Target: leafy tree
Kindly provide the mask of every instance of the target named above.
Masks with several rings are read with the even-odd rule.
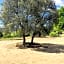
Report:
[[[59,35],[63,33],[62,32],[64,29],[64,7],[60,7],[62,8],[58,9],[58,13],[57,11],[58,15],[58,20],[57,24],[54,24],[53,29],[50,34],[50,36],[61,36]]]
[[[59,17],[58,21],[59,21],[57,26],[58,26],[60,30],[63,30],[64,28],[64,7],[61,7],[58,11]]]
[[[15,6],[15,1],[14,0],[10,1],[11,0],[5,0],[3,5],[3,9],[2,18],[4,22],[6,30],[6,32],[9,31],[7,32],[11,32],[15,29],[17,29],[18,25],[17,22],[17,18],[16,18],[14,6]],[[17,27],[15,27],[16,25]]]
[[[10,25],[8,26],[10,27],[15,25],[18,26],[16,25],[20,26],[21,30],[22,28],[23,34],[23,44],[25,47],[25,34],[28,30],[28,33],[31,29],[33,32],[33,36],[32,37],[31,44],[33,44],[33,40],[35,35],[39,33],[39,37],[40,35],[40,33],[45,30],[46,32],[47,27],[51,26],[50,27],[52,26],[50,24],[54,25],[52,24],[56,21],[57,17],[57,14],[56,7],[54,2],[50,0],[5,0],[4,5],[3,17],[5,21],[6,26]],[[30,17],[29,17],[30,15],[32,19],[31,20],[30,22]],[[50,29],[51,28],[47,29],[50,30]]]

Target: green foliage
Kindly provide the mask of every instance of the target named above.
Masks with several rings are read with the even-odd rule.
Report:
[[[5,33],[4,31],[3,36],[4,38],[8,38],[17,37],[21,37],[22,36],[22,32],[19,28],[19,30],[11,32],[12,33]]]
[[[64,26],[64,7],[61,7],[58,11],[59,17],[59,21],[58,25],[61,30],[63,30]]]
[[[55,37],[59,36],[58,32],[56,31],[57,32],[52,32],[51,31],[50,36]]]
[[[53,29],[50,33],[49,35],[53,37],[59,36],[58,31],[59,33],[59,31],[58,27],[54,25],[53,28]]]
[[[15,37],[21,37],[22,35],[22,30],[18,29],[15,34]]]
[[[10,38],[12,36],[9,34],[3,33],[3,37],[6,38]]]
[[[54,23],[53,29],[50,33],[49,35],[53,37],[56,37],[60,35],[61,33],[62,35],[62,30],[59,25],[60,24],[55,25]]]
[[[21,33],[22,34],[19,30],[17,32],[15,31],[10,34],[12,38],[13,37],[21,37]]]
[[[63,28],[64,22],[64,17],[62,15],[59,19],[59,21],[58,25],[60,29],[63,29],[64,27]]]
[[[64,30],[64,7],[61,7],[58,11],[59,18],[58,19],[58,23],[56,25],[54,24],[53,28],[49,35],[55,37],[60,35],[60,33],[61,35]]]
[[[50,11],[50,14],[54,16],[52,17],[55,18],[51,20],[53,20],[57,18],[56,15],[56,8],[53,9],[54,3],[52,0],[5,0],[4,3],[2,17],[4,21],[4,23],[6,27],[8,30],[5,30],[10,32],[8,33],[4,33],[4,37],[9,37],[7,38],[12,37],[18,37],[22,36],[22,32],[20,28],[20,30],[18,30],[20,25],[20,27],[22,27],[21,22],[23,25],[23,29],[26,27],[26,30],[23,31],[27,32],[29,29],[28,30],[26,26],[28,25],[30,24],[31,25],[30,23],[28,24],[25,23],[29,23],[27,22],[28,18],[27,16],[31,15],[33,15],[35,19],[33,21],[33,18],[31,22],[36,21],[36,19],[38,19],[38,22],[35,22],[34,22],[36,26],[36,23],[38,23],[40,21],[41,21],[43,22],[41,23],[45,23],[42,21],[46,21],[48,21],[46,19],[44,20],[44,19],[40,17],[40,14],[44,12],[44,11]],[[40,29],[40,25],[39,28],[37,26],[36,29],[37,27],[39,31]],[[48,10],[47,6],[48,7],[50,7],[50,9]],[[30,30],[31,30],[30,26],[29,26]],[[30,20],[28,21],[30,22]],[[28,31],[30,32],[32,31]],[[27,17],[27,20],[26,18]]]

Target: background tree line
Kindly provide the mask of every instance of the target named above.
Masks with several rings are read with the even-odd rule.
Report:
[[[50,36],[61,36],[59,35],[63,34],[64,30],[64,7],[62,7],[56,11],[58,11],[58,23],[53,25],[53,28],[51,32],[50,31]]]

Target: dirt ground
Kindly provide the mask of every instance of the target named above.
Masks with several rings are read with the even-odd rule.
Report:
[[[37,51],[31,48],[22,49],[18,49],[16,46],[16,44],[21,42],[22,44],[22,40],[18,39],[12,40],[8,40],[0,41],[0,64],[64,64],[64,37],[57,37],[53,38],[47,37],[49,38],[35,38],[34,41],[35,42],[44,44],[42,43],[47,44],[48,44],[51,46],[49,48],[45,47],[45,49],[40,51],[37,50]],[[31,38],[29,37],[25,39],[27,39],[27,42],[30,42]],[[57,49],[61,50],[57,52]],[[52,53],[49,51],[54,51]],[[49,44],[53,44],[51,45]]]

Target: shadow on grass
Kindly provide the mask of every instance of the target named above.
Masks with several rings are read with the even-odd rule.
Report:
[[[16,46],[19,47],[21,49],[32,48],[32,50],[41,52],[54,53],[64,53],[64,45],[55,44],[45,43],[42,44],[36,43],[31,44],[30,42],[26,42],[26,46],[25,47],[22,45]]]

